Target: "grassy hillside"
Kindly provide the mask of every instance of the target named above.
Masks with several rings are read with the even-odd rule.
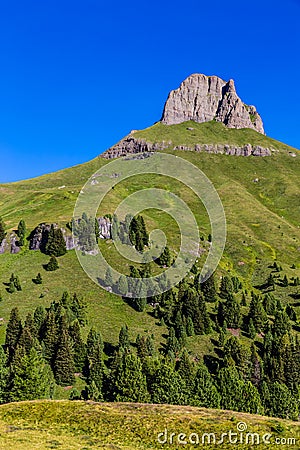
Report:
[[[238,130],[228,129],[219,123],[212,122],[204,124],[193,124],[195,131],[186,131],[186,124],[167,126],[160,124],[134,134],[147,140],[170,139],[175,143],[190,144],[191,135],[198,142],[257,143],[282,150],[270,157],[239,157],[189,152],[171,152],[184,158],[196,165],[212,180],[223,202],[227,221],[227,242],[225,252],[219,268],[220,273],[230,271],[244,277],[246,285],[262,283],[268,275],[270,263],[277,259],[289,277],[300,276],[300,188],[299,184],[300,168],[300,153],[293,157],[289,153],[291,148],[251,130]],[[5,324],[12,306],[19,306],[23,316],[40,304],[47,306],[64,291],[83,293],[88,304],[90,323],[100,328],[106,340],[116,341],[120,326],[126,322],[130,328],[133,340],[140,331],[154,333],[159,342],[164,331],[148,313],[137,313],[116,296],[107,293],[90,281],[80,267],[74,252],[70,252],[60,259],[60,269],[53,273],[47,273],[42,266],[49,259],[40,253],[24,250],[18,255],[0,255],[0,292],[3,298],[0,308],[4,323],[0,328],[0,336],[3,340]],[[20,182],[0,185],[0,213],[9,229],[14,229],[23,217],[30,231],[40,222],[56,222],[64,226],[71,217],[78,193],[89,176],[108,161],[99,157],[87,163],[37,178]],[[201,203],[190,191],[175,180],[154,176],[139,176],[121,184],[109,193],[100,211],[100,215],[114,211],[121,199],[143,187],[160,187],[178,194],[193,210],[198,222],[201,234],[207,237],[210,229],[207,215]],[[179,230],[171,224],[168,215],[148,209],[144,214],[149,229],[161,228],[166,232],[171,250],[178,249]],[[107,254],[112,264],[123,266],[125,273],[129,271],[129,263],[119,258],[111,242],[101,242],[103,252]],[[6,291],[5,284],[13,271],[20,276],[23,290],[10,295]],[[277,286],[275,294],[294,304],[299,315],[299,302],[291,299],[290,294],[297,294],[298,288],[281,289]],[[33,284],[32,279],[41,271],[45,281],[40,288]],[[192,338],[192,348],[201,353],[203,349],[203,339],[197,345],[197,338]],[[296,269],[291,269],[292,264],[296,264]]]
[[[172,125],[166,125],[160,122],[150,127],[143,130],[138,130],[133,133],[135,138],[141,138],[147,141],[152,142],[172,141],[172,146],[182,145],[193,146],[196,144],[224,144],[242,146],[248,143],[254,145],[258,145],[272,149],[284,151],[289,151],[294,150],[289,146],[259,133],[252,129],[230,129],[220,122],[210,121],[212,122],[199,123],[188,121],[180,124]]]
[[[187,439],[196,439],[195,432],[200,438],[200,448],[212,449],[218,447],[225,449],[235,448],[244,449],[256,448],[260,449],[267,448],[272,449],[299,448],[300,431],[298,424],[288,421],[227,411],[220,411],[201,408],[178,406],[138,404],[123,404],[91,403],[63,401],[58,402],[42,401],[14,403],[0,406],[0,448],[10,450],[37,449],[86,450],[95,448],[104,449],[118,449],[122,450],[171,448],[175,449],[197,447],[190,444],[178,444],[178,433],[186,433]],[[222,433],[236,432],[240,421],[247,425],[247,431],[243,433],[244,444],[230,444],[225,440],[223,444],[209,444],[206,435],[204,446],[201,442],[203,433],[215,433],[217,442],[220,438]],[[246,432],[258,434],[261,441],[264,434],[269,433],[270,444],[251,445],[251,440],[246,444]],[[158,434],[168,429],[168,440],[171,433],[177,434],[173,438],[173,443],[158,444]],[[237,433],[240,440],[241,433]]]

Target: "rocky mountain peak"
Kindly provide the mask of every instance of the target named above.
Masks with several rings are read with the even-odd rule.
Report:
[[[231,79],[227,82],[216,76],[208,76],[201,74],[192,74],[181,83],[178,89],[171,91],[165,104],[161,122],[168,125],[176,124],[191,120],[201,123],[213,120],[220,121],[230,128],[251,128],[263,134],[264,130],[262,120],[254,106],[245,105],[239,97],[236,92],[234,81]]]

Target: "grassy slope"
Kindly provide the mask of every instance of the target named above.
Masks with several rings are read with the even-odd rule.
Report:
[[[204,123],[197,123],[190,121],[175,125],[165,125],[159,122],[152,126],[143,130],[134,131],[133,137],[140,138],[150,142],[167,142],[172,141],[172,147],[179,145],[212,144],[225,144],[242,146],[248,143],[255,145],[272,148],[276,150],[281,150],[290,151],[294,149],[282,143],[259,133],[251,129],[232,129],[228,128],[221,123],[212,121]],[[188,128],[193,128],[193,130],[188,130]]]
[[[189,152],[175,152],[196,165],[213,181],[223,202],[227,220],[228,237],[225,254],[220,266],[222,270],[236,271],[252,283],[262,282],[268,274],[267,265],[277,258],[289,276],[300,275],[299,255],[300,241],[300,188],[299,184],[300,166],[299,152],[295,158],[290,156],[289,148],[252,130],[229,130],[218,123],[193,124],[198,142],[210,142],[214,138],[217,142],[240,143],[243,136],[243,143],[249,142],[283,149],[273,156],[264,158],[252,157],[238,157]],[[59,259],[61,267],[56,273],[46,273],[41,266],[49,259],[38,252],[26,251],[19,255],[0,255],[0,291],[4,299],[0,307],[0,316],[7,320],[11,307],[18,304],[23,316],[38,304],[47,305],[66,289],[72,292],[84,293],[88,303],[90,322],[100,328],[106,341],[116,342],[119,329],[124,322],[128,323],[134,340],[138,332],[154,332],[158,344],[164,331],[148,313],[137,313],[115,296],[108,294],[91,282],[81,269],[73,251]],[[30,230],[43,221],[57,222],[63,225],[70,219],[78,192],[89,176],[108,161],[97,158],[85,164],[34,179],[0,186],[0,213],[11,230],[15,227],[20,219],[24,218]],[[108,196],[99,213],[113,212],[122,198],[140,188],[150,186],[164,187],[180,195],[195,213],[202,233],[207,235],[209,231],[209,222],[201,204],[187,188],[183,188],[175,180],[140,176],[115,188]],[[167,216],[156,211],[147,211],[145,215],[149,229],[161,227],[167,233],[171,248],[175,250],[178,243],[178,234]],[[154,132],[162,139],[167,139],[164,133],[171,133],[174,142],[190,144],[185,135],[186,124],[167,127],[157,123],[151,128],[135,134],[146,136],[148,141]],[[23,291],[10,295],[6,293],[4,284],[13,271],[20,276]],[[112,242],[101,242],[102,247],[115,265],[121,264],[128,272],[128,265],[114,252]],[[209,344],[192,338],[189,345],[199,353],[211,349]],[[34,285],[31,280],[41,271],[45,280],[41,287]],[[297,292],[297,288],[284,289],[287,301],[291,301],[287,294]],[[4,334],[4,326],[0,326],[0,340]],[[298,266],[296,270],[289,269],[292,262]],[[46,294],[43,298],[39,298],[40,293]],[[252,182],[256,178],[260,179],[258,183]],[[284,292],[277,287],[278,294]]]
[[[157,442],[157,435],[166,428],[171,433],[184,433],[188,436],[192,433],[197,433],[201,437],[203,433],[216,433],[218,440],[221,434],[230,431],[236,432],[238,422],[243,422],[247,424],[249,432],[255,432],[262,436],[267,432],[273,436],[269,439],[274,444],[250,446],[244,443],[233,445],[237,449],[264,448],[274,449],[293,448],[299,448],[300,433],[298,424],[284,420],[275,419],[228,411],[219,411],[199,408],[163,405],[90,403],[61,401],[59,402],[41,401],[40,401],[4,405],[0,406],[0,448],[19,450],[57,448],[64,450],[85,450],[94,448],[131,450],[136,449],[182,448],[182,444],[168,444],[162,445]],[[296,445],[282,445],[274,443],[275,439],[281,439],[280,443],[289,438],[296,439]],[[231,449],[233,444],[224,443],[218,446],[223,449]],[[199,447],[208,449],[217,448],[212,444],[206,444]],[[196,448],[191,445],[184,445],[184,448]]]

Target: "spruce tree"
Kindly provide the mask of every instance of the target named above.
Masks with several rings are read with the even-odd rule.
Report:
[[[241,400],[243,396],[243,389],[244,385],[237,370],[234,366],[227,367],[221,368],[218,374],[218,390],[220,394],[221,404],[222,409],[229,409],[239,411],[241,404]]]
[[[7,289],[8,292],[12,294],[12,292],[13,294],[16,290],[14,282],[10,281],[9,284],[8,288]]]
[[[112,287],[113,283],[112,272],[110,267],[108,267],[106,271],[104,282],[106,287],[107,286]]]
[[[126,325],[122,326],[120,331],[119,334],[119,347],[120,349],[124,349],[129,348],[129,344],[130,344],[129,340],[129,336],[128,327],[129,326]]]
[[[194,327],[193,322],[190,316],[188,316],[187,319],[187,323],[186,328],[187,336],[193,336],[194,334]]]
[[[200,364],[196,373],[193,388],[191,392],[191,400],[190,404],[194,406],[209,408],[220,408],[220,396],[211,376],[207,368],[204,364]]]
[[[81,336],[80,327],[78,320],[76,320],[69,328],[69,333],[72,343],[74,359],[74,363],[75,369],[78,372],[83,372],[84,367],[86,358],[86,348]]]
[[[250,320],[250,318],[252,318],[253,324],[257,333],[259,333],[265,329],[268,319],[265,310],[264,310],[262,301],[260,296],[257,295],[252,292],[252,296],[250,304],[249,312],[248,317],[248,324]]]
[[[234,291],[232,282],[231,278],[227,275],[224,275],[221,280],[219,296],[224,299],[226,299],[228,296],[229,295],[233,294],[233,290]]]
[[[215,279],[214,274],[212,274],[209,278],[200,284],[200,288],[204,296],[205,301],[208,302],[215,302],[217,299],[217,293]]]
[[[283,278],[282,283],[283,287],[288,287],[289,283],[286,273]]]
[[[40,337],[41,329],[45,319],[46,314],[45,310],[43,306],[40,305],[35,309],[33,318],[34,326],[36,331],[35,332],[36,336]]]
[[[166,348],[166,354],[175,357],[180,348],[179,342],[178,341],[176,337],[175,331],[173,327],[170,327],[169,330],[169,334],[167,339]]]
[[[91,345],[87,350],[88,358],[88,386],[89,384],[88,391],[90,396],[92,395],[91,399],[99,401],[103,401],[103,383],[105,372],[105,368],[103,358],[103,345],[101,335],[93,331],[90,331],[88,339],[88,344],[90,341]]]
[[[192,391],[194,384],[195,373],[195,369],[193,364],[190,359],[190,358],[186,349],[184,349],[182,353],[179,361],[177,365],[177,371],[183,382],[182,387],[182,391],[184,396],[183,403],[186,404],[190,404],[192,396]]]
[[[14,285],[17,291],[22,291],[22,289],[20,281],[18,276],[15,276],[14,279]]]
[[[126,296],[128,293],[128,285],[127,278],[125,275],[121,275],[117,283],[117,289],[118,293],[122,295],[122,296]]]
[[[115,401],[144,402],[148,402],[150,398],[147,388],[146,378],[142,370],[142,364],[139,358],[133,354],[128,353],[124,353],[117,368],[116,369],[113,382],[114,388],[113,397]]]
[[[25,326],[22,330],[20,337],[17,344],[17,348],[19,346],[23,347],[28,356],[35,343],[34,338],[31,333],[31,330],[27,327]]]
[[[146,343],[146,340],[144,336],[140,337],[139,334],[136,339],[137,354],[141,361],[143,362],[148,355],[148,351]]]
[[[174,369],[170,364],[162,362],[156,371],[154,375],[151,380],[150,385],[151,401],[154,403],[181,404],[184,402],[184,394],[182,391],[182,380],[179,374]]]
[[[10,318],[7,325],[5,343],[6,349],[8,349],[10,354],[12,354],[20,337],[22,330],[22,325],[19,314],[19,311],[17,307],[16,307],[12,309],[10,314]]]
[[[51,256],[59,257],[65,254],[67,250],[66,249],[66,245],[62,231],[60,228],[55,229],[53,224],[52,223],[48,238],[48,241],[45,248],[45,253]]]
[[[51,377],[51,373],[35,349],[31,348],[29,355],[25,353],[20,362],[20,364],[14,366],[12,376],[9,394],[9,401],[19,401],[41,399],[50,397],[50,390],[52,382]]]
[[[44,347],[44,356],[46,360],[49,364],[53,365],[54,360],[56,353],[56,349],[58,337],[58,328],[56,322],[55,313],[51,310],[47,312],[47,314],[43,326],[42,336],[42,340]]]
[[[226,320],[227,327],[232,328],[240,328],[241,316],[240,306],[236,298],[233,294],[227,294],[225,301],[219,302],[218,309],[218,323],[222,326]]]
[[[273,383],[268,383],[268,391],[265,391],[268,393],[263,400],[264,402],[266,411],[268,415],[283,418],[283,419],[298,420],[299,414],[299,408],[297,400],[292,394],[288,387],[280,383],[277,382]]]
[[[46,268],[47,271],[54,271],[58,269],[59,267],[57,260],[55,256],[51,256],[49,261],[45,268]]]
[[[26,233],[26,227],[25,222],[23,219],[19,222],[17,232],[18,239],[19,238],[18,242],[18,246],[24,246]]]
[[[35,284],[42,284],[42,277],[40,273],[39,272],[34,280]]]
[[[54,372],[56,381],[60,384],[65,385],[73,384],[75,380],[74,373],[75,372],[73,355],[71,342],[67,328],[66,323],[66,318],[63,316],[61,319],[61,324],[59,332],[59,337],[55,359],[54,364]]]

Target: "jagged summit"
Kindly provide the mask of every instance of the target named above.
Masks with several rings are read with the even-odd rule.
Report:
[[[168,125],[178,124],[190,120],[201,123],[215,120],[223,123],[230,128],[251,128],[263,134],[264,130],[262,120],[254,106],[249,106],[244,104],[237,94],[233,80],[231,79],[227,82],[216,76],[207,76],[203,74],[192,74],[181,83],[178,89],[171,91],[165,104],[161,122]]]

